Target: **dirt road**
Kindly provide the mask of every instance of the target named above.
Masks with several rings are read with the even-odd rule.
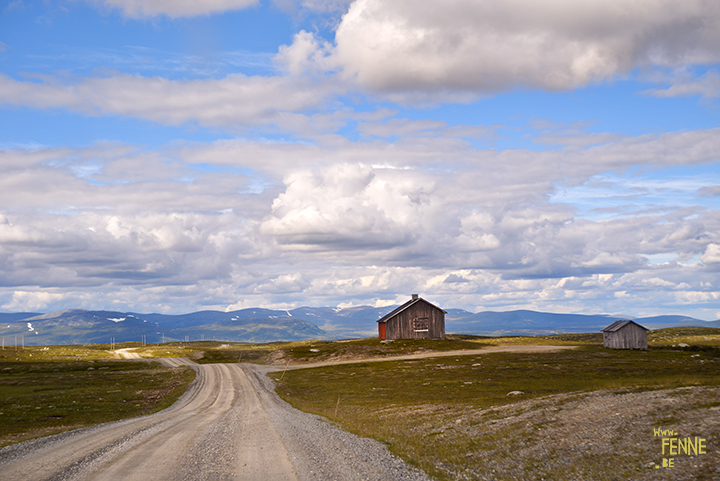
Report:
[[[138,353],[130,352],[128,352],[138,348],[124,348],[126,349],[121,349],[113,351],[115,353],[120,356],[124,359],[133,359],[135,360],[142,359],[140,355]]]
[[[152,415],[111,423],[9,446],[0,450],[0,480],[164,480],[308,480],[341,479],[350,481],[365,479],[388,480],[427,480],[424,474],[410,469],[400,460],[391,455],[383,445],[374,441],[357,437],[333,427],[311,415],[294,410],[275,395],[270,380],[253,365],[225,364],[198,365],[186,359],[165,359],[164,364],[171,366],[189,365],[198,371],[197,378],[183,397],[169,409]]]
[[[491,353],[506,352],[528,353],[549,352],[572,349],[576,349],[578,346],[534,345],[501,345],[497,346],[489,346],[473,350],[433,351],[402,355],[359,359],[333,360],[328,360],[316,363],[290,364],[286,366],[266,366],[258,367],[265,372],[312,368],[333,365],[351,364],[375,362],[384,362],[446,357],[461,356],[484,355]]]

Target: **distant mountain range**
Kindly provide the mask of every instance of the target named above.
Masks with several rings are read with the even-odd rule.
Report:
[[[189,340],[214,340],[252,342],[265,342],[316,339],[337,339],[373,336],[377,334],[377,320],[398,306],[389,306],[384,308],[364,307],[345,308],[305,307],[288,310],[253,308],[229,312],[203,311],[179,315],[129,313],[113,311],[91,311],[75,309],[48,313],[0,313],[0,334],[6,347],[14,345],[15,339],[28,345],[38,345],[108,343],[112,336],[116,342],[139,341],[144,337],[148,343]],[[447,309],[446,328],[447,333],[485,335],[540,335],[562,333],[597,332],[616,320],[629,317],[545,313],[525,310],[473,313],[459,309]],[[720,321],[704,321],[685,316],[675,315],[633,319],[649,329],[682,326],[720,327]]]

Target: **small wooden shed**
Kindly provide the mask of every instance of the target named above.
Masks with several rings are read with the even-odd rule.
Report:
[[[631,320],[620,320],[613,323],[602,330],[603,334],[603,343],[605,348],[622,349],[647,349],[647,333],[648,329],[638,324]]]
[[[445,311],[418,296],[417,294],[413,294],[411,300],[379,319],[378,324],[379,337],[383,340],[406,339],[445,339]]]

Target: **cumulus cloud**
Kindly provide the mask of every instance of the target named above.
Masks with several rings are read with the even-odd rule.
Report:
[[[405,243],[420,229],[423,205],[429,202],[434,189],[433,181],[411,172],[377,171],[366,165],[341,164],[332,166],[319,173],[300,172],[285,179],[287,189],[273,201],[272,215],[262,223],[261,232],[276,238],[281,245],[316,247],[322,245],[340,248],[388,248]]]
[[[307,73],[323,73],[333,69],[334,65],[331,56],[332,46],[327,42],[320,42],[313,34],[303,30],[294,36],[293,41],[291,45],[281,45],[275,58],[275,62],[285,71],[294,76],[298,76]]]
[[[7,303],[0,306],[4,310],[9,311],[30,312],[43,310],[52,303],[61,301],[67,297],[63,293],[43,291],[13,291],[11,299]]]
[[[113,154],[99,155],[100,148],[38,151],[34,152],[3,151],[3,171],[0,182],[0,285],[53,287],[74,285],[99,287],[111,283],[133,286],[157,282],[175,285],[193,284],[200,279],[230,279],[232,266],[248,256],[263,257],[253,238],[251,212],[270,201],[261,190],[244,194],[254,179],[238,172],[219,171],[207,172],[179,162],[169,162],[165,156],[149,154],[120,146],[105,146]],[[94,157],[99,166],[96,173],[88,176],[72,164],[82,163],[88,157]]]
[[[280,46],[274,62],[284,75],[256,76],[232,74],[220,79],[179,80],[123,74],[106,77],[90,77],[75,81],[46,76],[34,81],[22,81],[0,74],[0,104],[45,109],[65,109],[87,115],[123,115],[175,126],[194,121],[203,126],[242,127],[277,127],[291,131],[327,131],[342,125],[335,115],[320,112],[330,101],[355,90],[378,92],[400,101],[469,100],[479,95],[520,87],[565,90],[621,76],[640,66],[685,67],[720,60],[716,47],[720,42],[720,5],[709,0],[691,0],[680,3],[669,0],[642,0],[629,5],[623,0],[576,2],[560,0],[549,2],[514,1],[504,2],[458,0],[418,4],[407,0],[355,0],[336,28],[334,43],[327,42],[306,31],[297,32],[291,44]],[[188,15],[247,6],[248,2],[139,2],[112,0],[129,15]],[[669,89],[648,91],[655,96],[697,95],[716,98],[718,89],[717,73],[708,71],[701,79],[679,75]],[[541,141],[566,144],[572,140],[581,145],[614,140],[606,135],[549,137]],[[398,132],[419,126],[370,123],[361,127],[371,134],[393,129]]]
[[[193,0],[87,0],[89,3],[120,10],[124,16],[132,18],[143,18],[164,15],[173,18],[213,14],[243,9],[257,4],[259,0],[205,0],[201,1]]]
[[[720,40],[720,5],[710,0],[692,0],[680,3],[669,0],[645,0],[629,3],[623,0],[596,0],[581,2],[562,0],[543,2],[516,0],[505,2],[462,0],[418,3],[410,0],[355,0],[336,29],[333,60],[347,78],[353,78],[360,86],[381,92],[397,93],[411,91],[444,93],[451,96],[459,92],[482,93],[495,92],[521,87],[555,90],[566,90],[628,74],[634,68],[646,66],[669,66],[676,67],[713,62],[719,58],[716,46]],[[308,49],[312,43],[308,33],[295,38],[298,47],[288,49],[304,52],[304,59],[313,58],[317,54]]]
[[[720,264],[720,244],[713,243],[708,245],[706,250],[700,258],[704,263],[709,264],[713,264],[717,265]]]
[[[438,301],[472,309],[506,306],[578,312],[589,302],[612,311],[616,292],[624,292],[636,303],[639,295],[647,309],[672,302],[662,292],[678,292],[677,302],[701,298],[715,289],[720,223],[716,211],[688,206],[668,207],[668,198],[656,199],[652,190],[641,191],[631,202],[660,203],[662,208],[637,210],[598,219],[580,214],[572,197],[563,200],[553,196],[561,184],[580,185],[602,173],[642,165],[648,173],[683,164],[690,170],[715,158],[720,140],[716,130],[616,138],[597,146],[546,151],[512,150],[480,150],[444,134],[453,127],[389,121],[388,132],[411,138],[319,144],[233,140],[175,145],[149,150],[118,144],[99,144],[86,149],[7,150],[0,152],[0,304],[17,307],[38,305],[32,297],[13,298],[13,293],[63,289],[70,297],[48,300],[48,307],[71,301],[80,307],[144,308],[163,312],[227,306],[318,304],[394,302],[398,292],[432,292]],[[684,185],[687,201],[714,194],[715,182],[695,176],[686,186],[680,178],[666,196]],[[604,176],[605,183],[620,183],[615,176]]]
[[[11,244],[36,243],[46,238],[42,233],[37,230],[27,226],[15,226],[11,224],[6,216],[0,213],[0,243]]]
[[[629,4],[623,0],[594,0],[580,3],[567,0],[544,2],[517,0],[506,2],[463,0],[418,3],[407,0],[355,0],[336,28],[334,44],[306,31],[297,32],[291,44],[280,46],[274,64],[285,74],[272,76],[229,75],[222,79],[178,80],[122,74],[71,81],[50,77],[24,82],[0,74],[0,104],[46,109],[65,109],[87,115],[123,115],[175,126],[194,121],[205,126],[277,126],[290,131],[308,131],[314,122],[326,127],[339,124],[329,116],[316,111],[337,97],[355,90],[377,92],[400,101],[470,100],[479,95],[521,87],[554,90],[565,90],[624,75],[639,67],[683,68],[720,60],[716,45],[720,44],[720,5],[710,0],[643,0]],[[145,2],[107,0],[110,6],[121,8],[128,16],[201,14],[248,6],[249,0],[218,0],[211,2]],[[710,71],[700,78],[678,75],[669,89],[648,91],[655,96],[698,95],[717,97],[718,87],[717,73]],[[342,2],[308,2],[308,8],[337,8]],[[576,138],[576,142],[606,142],[609,137]],[[378,124],[367,124],[364,129],[378,131]],[[547,137],[546,142],[568,141]]]

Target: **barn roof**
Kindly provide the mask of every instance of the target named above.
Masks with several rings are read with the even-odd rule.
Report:
[[[603,329],[602,328],[602,332],[615,332],[619,330],[629,324],[634,324],[639,327],[646,330],[650,330],[638,324],[631,320],[618,320]]]
[[[420,297],[415,298],[417,299],[412,299],[389,313],[384,316],[377,321],[378,323],[385,322],[391,318],[415,304],[421,302],[421,301],[435,308],[440,310],[447,315],[447,312]]]

